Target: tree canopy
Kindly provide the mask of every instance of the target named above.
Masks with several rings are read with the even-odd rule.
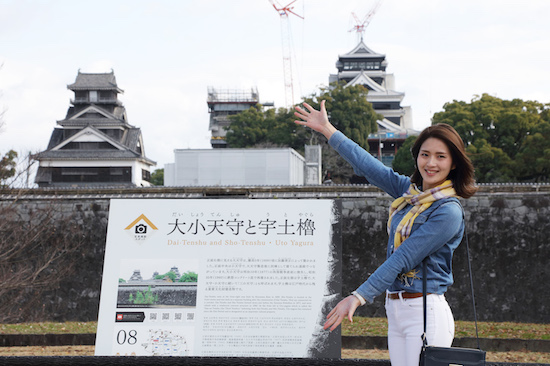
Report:
[[[294,124],[293,110],[284,108],[264,110],[263,105],[257,105],[230,117],[231,123],[226,135],[226,141],[229,147],[238,148],[255,147],[264,145],[286,146],[298,149],[303,150],[304,142],[308,140],[309,132],[303,127]]]
[[[505,100],[486,94],[472,98],[470,103],[455,100],[444,105],[443,111],[434,114],[432,123],[446,123],[454,127],[462,138],[476,170],[476,181],[481,182],[537,182],[548,181],[550,177],[550,117],[549,106],[535,101],[526,101],[519,99]]]
[[[16,159],[18,155],[14,150],[9,150],[0,160],[0,184],[4,184],[2,183],[9,178],[13,177],[16,173],[16,169],[17,163]]]
[[[155,280],[156,279],[164,280],[169,278],[170,282],[175,282],[177,277],[176,273],[172,271],[170,271],[164,274],[159,274],[155,276]]]
[[[156,186],[163,186],[164,184],[164,168],[159,168],[161,169],[156,169],[151,175],[151,179],[150,183]]]
[[[409,136],[404,142],[398,150],[392,162],[392,167],[395,171],[399,173],[407,176],[411,176],[414,172],[415,168],[415,162],[413,157],[411,153],[411,149],[414,144],[416,140],[417,136]]]
[[[192,271],[188,271],[184,273],[180,276],[179,282],[197,282],[198,280],[198,274]]]

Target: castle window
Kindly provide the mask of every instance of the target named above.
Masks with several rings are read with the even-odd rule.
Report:
[[[61,150],[116,150],[117,148],[109,143],[105,142],[70,142],[61,148]]]
[[[88,100],[88,93],[85,91],[75,91],[75,101],[78,102],[87,102]]]
[[[102,114],[94,112],[87,112],[83,114],[82,113],[81,118],[105,118]]]
[[[114,100],[116,99],[116,95],[114,92],[110,91],[99,91],[99,101],[109,101]]]
[[[381,67],[381,62],[379,61],[362,61],[358,62],[354,61],[348,61],[344,62],[344,70],[354,71],[367,70],[379,70]]]
[[[142,180],[149,182],[150,182],[151,178],[151,174],[148,170],[142,169]]]
[[[122,131],[119,129],[101,129],[99,130],[108,136],[118,141],[121,139],[122,135]]]
[[[51,168],[52,174],[52,182],[75,183],[100,183],[123,182],[131,182],[131,167],[58,167],[56,168]]]
[[[368,62],[367,67],[367,69],[373,70],[374,69],[379,69],[379,63],[373,62]]]

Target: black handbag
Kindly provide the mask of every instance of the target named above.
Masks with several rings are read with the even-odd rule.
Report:
[[[423,342],[420,357],[420,366],[464,366],[468,365],[473,366],[485,366],[486,352],[481,350],[479,340],[477,322],[477,316],[475,308],[475,304],[473,284],[472,274],[467,234],[465,230],[465,239],[467,254],[470,283],[472,297],[477,343],[478,348],[440,347],[428,346],[426,336],[426,329],[427,325],[426,321],[427,307],[426,303],[427,291],[427,257],[423,261],[423,306],[424,332],[422,336]]]

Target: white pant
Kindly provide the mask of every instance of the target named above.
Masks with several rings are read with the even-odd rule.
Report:
[[[423,298],[404,299],[400,296],[399,300],[386,298],[386,310],[388,321],[388,347],[392,366],[418,366],[420,353],[422,345],[423,323]],[[444,295],[429,294],[427,298],[427,326],[426,337],[429,345],[444,347],[450,347],[454,337],[454,321],[452,313]]]

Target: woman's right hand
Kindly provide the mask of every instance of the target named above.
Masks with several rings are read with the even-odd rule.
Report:
[[[325,100],[321,100],[320,111],[316,110],[307,103],[303,103],[304,107],[308,110],[306,110],[299,106],[295,106],[296,112],[293,114],[302,120],[296,120],[295,123],[306,126],[316,131],[322,133],[329,140],[333,133],[337,131],[335,127],[329,122],[328,117],[325,106]]]
[[[353,295],[349,295],[349,296],[340,301],[336,306],[327,316],[326,321],[323,327],[326,331],[329,327],[331,332],[337,328],[341,323],[346,316],[350,322],[353,322],[353,315],[356,309],[361,305],[360,301],[357,297]]]

